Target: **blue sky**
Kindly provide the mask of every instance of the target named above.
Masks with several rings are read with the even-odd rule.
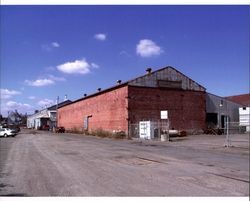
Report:
[[[120,79],[124,81],[144,74],[146,68],[150,67],[154,70],[170,65],[193,79],[205,87],[207,91],[222,96],[236,95],[249,92],[249,6],[172,6],[168,5],[162,6],[83,6],[1,6],[1,114],[6,115],[9,110],[17,109],[23,113],[31,113],[36,109],[55,103],[58,95],[62,101],[66,93],[71,101],[82,97],[84,93],[90,94],[96,92],[97,87],[105,88],[115,85],[116,80]]]

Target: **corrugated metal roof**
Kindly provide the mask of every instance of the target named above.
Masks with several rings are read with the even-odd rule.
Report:
[[[163,68],[155,71],[149,74],[148,74],[141,76],[129,81],[129,85],[136,86],[154,87],[158,87],[158,82],[159,80],[168,81],[173,83],[178,82],[180,82],[180,87],[184,90],[204,91],[206,91],[206,88],[202,86],[187,76],[180,72],[174,68],[170,66]]]
[[[71,103],[73,101],[69,100],[65,100],[67,101],[64,101],[58,104],[58,109],[59,108]],[[54,105],[50,107],[49,106],[48,110],[56,110],[57,106],[57,105]]]
[[[226,99],[242,105],[245,106],[250,106],[250,94],[240,94],[242,95],[238,95],[225,97]]]

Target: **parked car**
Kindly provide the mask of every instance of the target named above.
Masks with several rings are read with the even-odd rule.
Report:
[[[8,128],[0,128],[0,137],[6,137],[10,136],[15,137],[17,133],[16,131]]]
[[[9,125],[5,128],[8,128],[15,131],[16,133],[20,132],[20,127],[16,125]]]
[[[63,127],[57,127],[55,130],[56,133],[64,133],[65,132],[65,128]]]

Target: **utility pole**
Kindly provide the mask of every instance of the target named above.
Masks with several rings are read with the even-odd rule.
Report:
[[[218,128],[220,133],[221,125],[221,116],[222,110],[221,112],[223,105],[223,100],[220,100],[219,108],[218,121]]]
[[[57,102],[56,107],[56,127],[58,127],[58,108],[59,100],[59,96],[57,96],[57,99],[56,104]]]

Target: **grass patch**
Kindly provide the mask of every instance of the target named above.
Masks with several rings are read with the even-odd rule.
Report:
[[[86,131],[79,129],[75,127],[69,130],[67,130],[67,132],[77,134],[83,134],[87,135],[100,137],[102,138],[106,138],[121,139],[125,139],[127,136],[125,132],[124,131],[112,132],[105,130],[101,129],[101,128],[94,130],[90,131]]]
[[[125,139],[127,135],[126,134],[124,131],[114,132],[107,131],[102,129],[98,129],[93,131],[87,134],[90,135],[91,135],[103,138],[107,138],[120,139]]]
[[[125,132],[124,131],[120,131],[118,132],[117,132],[113,134],[113,138],[118,139],[125,139],[127,136]]]
[[[93,131],[92,130],[91,135],[97,136],[103,138],[107,138],[105,137],[112,138],[112,134],[113,135],[111,132],[103,130],[104,129],[98,129]]]

